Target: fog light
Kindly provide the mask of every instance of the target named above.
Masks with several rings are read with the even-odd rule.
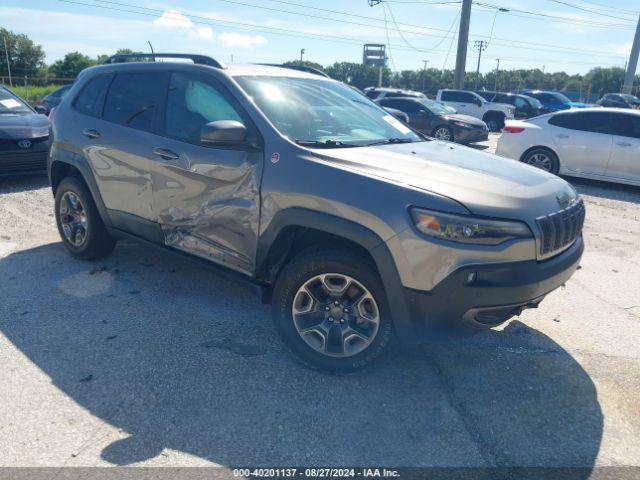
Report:
[[[477,272],[471,272],[473,273],[469,273],[467,277],[467,284],[470,284],[474,282],[477,278]]]

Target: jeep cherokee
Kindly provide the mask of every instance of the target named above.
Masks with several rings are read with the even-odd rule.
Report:
[[[454,144],[425,139],[348,85],[315,74],[276,66],[244,65],[224,66],[209,57],[181,54],[114,56],[104,64],[84,70],[52,115],[49,171],[59,232],[66,249],[80,259],[97,259],[110,253],[119,238],[136,238],[230,270],[260,286],[264,301],[271,301],[276,329],[288,347],[307,364],[331,371],[352,371],[379,357],[394,337],[406,342],[417,342],[442,325],[459,325],[490,329],[540,302],[544,296],[566,282],[576,269],[583,250],[582,229],[585,208],[572,187],[560,178],[534,168]],[[162,57],[189,59],[193,62],[147,61]]]

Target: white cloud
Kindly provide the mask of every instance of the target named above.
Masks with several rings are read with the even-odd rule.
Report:
[[[218,41],[225,46],[229,46],[246,48],[250,48],[257,45],[264,45],[268,43],[266,38],[260,35],[255,35],[243,34],[236,32],[226,32],[218,35]]]
[[[162,27],[177,28],[182,28],[189,29],[193,27],[193,24],[189,18],[183,15],[180,11],[171,9],[163,12],[161,16],[154,20],[153,23],[156,26]]]
[[[629,56],[631,51],[632,46],[632,42],[630,41],[623,43],[611,43],[603,50],[611,52],[617,55],[624,56]]]
[[[208,40],[213,40],[214,37],[212,28],[201,26],[195,26],[190,19],[179,11],[174,9],[164,10],[161,16],[153,21],[153,25],[156,27],[172,29],[186,33],[190,37]]]

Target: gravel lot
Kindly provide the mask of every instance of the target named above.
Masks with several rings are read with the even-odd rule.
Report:
[[[51,194],[44,177],[0,180],[0,466],[76,466],[143,465],[147,466],[244,465],[544,466],[640,465],[640,189],[572,179],[587,203],[586,249],[581,268],[565,287],[551,294],[537,310],[528,310],[501,329],[451,343],[432,343],[406,349],[363,373],[342,377],[324,375],[299,366],[283,349],[271,325],[268,307],[260,304],[251,290],[162,252],[124,241],[107,260],[92,264],[72,259],[63,249],[54,224]],[[494,135],[485,146],[489,152],[495,143]]]

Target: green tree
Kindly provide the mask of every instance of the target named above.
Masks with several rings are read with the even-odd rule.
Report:
[[[359,63],[347,62],[337,62],[325,69],[328,75],[335,79],[342,81],[361,89],[372,86],[378,86],[380,68],[365,66]],[[382,68],[382,86],[390,86],[391,71],[387,68]]]
[[[46,67],[44,63],[45,55],[41,46],[36,44],[24,34],[18,34],[0,27],[0,48],[3,52],[0,56],[0,75],[4,76],[8,75],[8,71],[6,57],[4,53],[4,40],[6,42],[9,59],[9,65],[13,76],[33,76],[38,74],[40,70]]]
[[[95,64],[95,61],[91,59],[91,58],[76,51],[74,52],[67,53],[63,59],[57,61],[49,67],[49,71],[50,75],[60,78],[75,78],[82,70]]]

